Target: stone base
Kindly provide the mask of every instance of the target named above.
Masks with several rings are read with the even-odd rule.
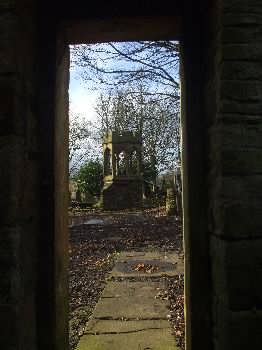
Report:
[[[133,180],[119,180],[111,183],[106,183],[103,189],[102,194],[102,201],[104,210],[117,210],[137,208],[142,208],[142,185],[141,181]]]

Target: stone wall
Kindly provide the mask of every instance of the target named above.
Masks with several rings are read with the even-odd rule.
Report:
[[[67,113],[68,61],[68,47],[61,33],[62,43],[57,42],[57,24],[50,14],[50,9],[33,0],[1,1],[0,10],[0,85],[1,93],[0,116],[1,125],[0,144],[0,160],[1,164],[0,181],[1,185],[0,192],[1,231],[0,238],[0,321],[1,328],[0,349],[66,349],[68,341],[67,332],[68,323],[67,318],[67,224],[67,134],[68,130]]]
[[[261,222],[262,200],[261,142],[262,74],[261,64],[262,56],[262,12],[260,0],[220,0],[198,2],[187,0],[184,10],[183,49],[184,71],[183,119],[184,165],[184,217],[185,229],[187,350],[201,349],[206,350],[261,349],[262,310],[261,252],[262,244]],[[63,350],[67,349],[66,300],[66,255],[67,239],[65,210],[67,198],[66,161],[67,138],[63,137],[67,128],[66,112],[67,106],[67,81],[68,53],[61,28],[61,19],[105,18],[133,15],[169,15],[181,10],[179,3],[172,0],[172,7],[157,1],[135,1],[128,12],[122,1],[100,4],[79,1],[79,6],[72,6],[72,2],[57,1],[9,0],[0,3],[0,99],[0,163],[0,211],[1,215],[0,240],[0,348],[7,350],[42,350],[50,349]],[[128,38],[138,38],[137,33],[131,33]]]
[[[185,13],[185,34],[182,41],[183,75],[182,117],[183,131],[183,191],[186,274],[185,278],[186,290],[186,336],[188,349],[235,349],[258,348],[261,343],[261,297],[262,293],[261,272],[261,185],[261,112],[262,100],[261,69],[262,49],[261,38],[262,8],[259,1],[241,1],[225,0],[209,2],[201,8],[198,3],[190,18],[189,8],[194,8],[194,4],[190,4]]]
[[[39,152],[37,136],[36,99],[36,64],[37,44],[35,35],[36,31],[36,16],[35,2],[29,0],[24,3],[15,1],[1,1],[0,8],[0,116],[0,210],[1,216],[0,239],[0,344],[0,349],[36,349],[36,279],[37,252],[36,247],[39,217],[39,202],[38,191],[39,181],[38,163]]]
[[[262,282],[261,278],[262,246],[262,175],[261,171],[262,141],[261,133],[262,127],[261,111],[262,103],[262,68],[261,64],[262,54],[262,7],[260,1],[230,0],[218,1],[213,13],[212,32],[212,42],[209,50],[209,72],[206,91],[208,130],[209,168],[209,214],[210,254],[212,261],[212,297],[213,311],[212,316],[214,349],[258,349],[261,342],[262,312]]]

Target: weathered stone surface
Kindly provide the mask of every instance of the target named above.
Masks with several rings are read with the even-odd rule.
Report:
[[[246,148],[237,148],[237,144],[235,149],[227,150],[222,150],[222,167],[224,175],[241,175],[249,174],[251,175],[262,174],[262,149]]]
[[[251,342],[255,349],[256,348],[259,349],[261,342],[261,330],[262,318],[261,311],[254,310],[246,311],[247,310],[241,311],[233,312],[224,307],[223,302],[217,301],[217,305],[219,305],[218,311],[219,311],[216,315],[216,320],[214,332],[215,336],[215,349],[220,349],[221,345],[225,350],[235,349],[239,349],[243,350],[249,348]]]
[[[261,236],[261,186],[253,174],[261,174],[261,151],[260,140],[261,128],[244,130],[243,121],[258,122],[262,108],[261,67],[262,52],[261,35],[261,0],[221,0],[208,3],[202,8],[202,2],[185,1],[183,36],[186,87],[182,99],[186,108],[183,139],[183,151],[186,155],[184,162],[184,182],[189,191],[184,196],[187,272],[187,347],[220,350],[261,349],[261,314],[256,310],[240,311],[260,304],[261,292],[260,269],[261,263],[256,260],[256,237]],[[17,300],[11,298],[14,289],[19,297],[15,305],[1,305],[1,349],[65,349],[62,339],[64,331],[57,337],[57,322],[66,315],[64,309],[55,317],[54,264],[54,246],[62,242],[54,241],[54,222],[62,223],[64,214],[61,206],[54,210],[55,177],[54,162],[60,160],[54,156],[54,136],[59,125],[53,122],[56,108],[54,85],[62,86],[55,75],[61,52],[57,48],[58,28],[63,30],[60,19],[94,19],[102,15],[110,21],[122,14],[142,17],[150,11],[155,16],[176,13],[179,3],[174,2],[172,9],[159,2],[138,1],[128,7],[117,2],[113,5],[108,2],[99,3],[83,2],[77,7],[64,1],[63,6],[55,1],[49,3],[30,0],[3,0],[0,5],[0,70],[5,76],[1,78],[1,134],[6,140],[1,139],[1,211],[4,215],[2,221],[10,230],[19,228],[19,232],[12,237],[4,229],[0,235],[5,235],[2,242],[7,251],[3,253],[2,290],[1,301],[11,303]],[[214,245],[210,257],[208,235],[216,235],[234,241],[250,239],[250,244],[243,248],[233,249]],[[219,143],[208,134],[207,127],[218,121],[223,123],[230,118],[240,127],[222,126],[231,129],[227,134],[224,130]],[[236,175],[231,186],[222,187],[224,174]],[[213,261],[211,277],[208,271],[217,248],[223,259]],[[22,142],[14,146],[13,139],[4,137],[19,134]],[[56,276],[64,269],[62,257],[56,267]],[[209,279],[213,280],[220,295],[216,295],[209,283]],[[157,30],[152,26],[154,33],[148,32],[152,37],[158,37]],[[200,277],[205,282],[197,292]],[[211,313],[209,294],[212,294],[213,306]],[[238,311],[230,314],[229,305]],[[57,288],[63,294],[62,284],[58,284]],[[57,142],[65,139],[62,132]],[[13,262],[16,256],[20,267]],[[99,32],[93,36],[101,40]],[[60,151],[65,151],[62,141]],[[35,146],[40,146],[41,156]],[[37,259],[30,255],[37,252]],[[133,33],[131,28],[129,35],[133,38]],[[32,10],[36,5],[37,11]]]
[[[240,118],[243,116],[244,120],[246,115],[248,116],[251,115],[259,115],[261,110],[261,102],[259,101],[244,101],[240,100],[236,101],[231,99],[224,99],[220,104],[220,113],[224,113],[233,114],[233,113],[238,114]]]
[[[9,350],[10,349],[16,349],[16,346],[19,335],[19,328],[18,324],[14,321],[17,317],[19,315],[19,311],[17,307],[13,305],[0,305],[0,316],[1,314],[0,322],[0,326],[2,330],[0,338],[0,344],[7,344]]]
[[[145,319],[149,319],[156,318],[165,319],[168,313],[167,302],[155,298],[162,284],[155,282],[132,282],[124,281],[122,282],[111,282],[107,284],[100,300],[95,309],[94,318],[110,318],[114,319],[129,318],[134,319],[138,318]]]
[[[140,136],[137,134],[129,131],[125,131],[120,134],[112,130],[105,135],[103,144],[104,164],[104,185],[102,195],[103,208],[106,210],[131,209],[136,208],[141,208],[142,204],[142,175],[141,171],[142,167],[142,142]]]
[[[172,188],[168,188],[166,194],[166,214],[170,216],[175,215],[176,211],[176,207],[175,196],[174,189]]]
[[[245,81],[254,79],[257,80],[262,80],[262,73],[260,69],[260,62],[253,62],[239,61],[233,62],[229,61],[229,62],[225,61],[224,63],[223,61],[222,74],[222,78],[226,77],[230,74],[232,78],[232,79]],[[261,37],[262,35],[262,28],[261,30]]]
[[[175,339],[171,333],[168,321],[149,320],[143,321],[97,321],[92,322],[81,339],[77,347],[77,350],[106,350],[123,349],[138,350],[143,349],[166,350],[176,350]]]
[[[226,80],[221,82],[221,98],[224,99],[232,99],[233,101],[250,102],[248,103],[254,102],[252,103],[261,101],[262,86],[262,82],[252,81],[242,81],[244,80],[228,81]],[[224,77],[227,77],[226,73]],[[261,46],[261,50],[262,52],[262,48]]]
[[[17,63],[15,51],[15,45],[17,38],[17,19],[14,12],[4,11],[1,13],[0,11],[0,49],[1,47],[0,54],[0,73],[8,73],[16,71],[17,67]],[[10,44],[13,43],[13,45]]]
[[[257,347],[259,343],[257,330],[254,324],[254,319],[260,319],[256,310],[252,316],[251,310],[261,309],[261,296],[262,284],[260,280],[260,275],[261,257],[260,259],[262,226],[261,221],[262,209],[261,186],[262,164],[260,160],[262,155],[261,144],[262,71],[260,63],[262,55],[262,28],[261,23],[262,9],[259,1],[227,0],[220,3],[222,11],[218,28],[219,34],[216,38],[216,46],[212,47],[211,56],[218,58],[213,64],[216,80],[214,80],[214,72],[210,73],[210,81],[216,84],[216,88],[207,92],[208,100],[213,102],[213,107],[208,104],[210,117],[210,144],[209,157],[210,161],[209,176],[210,185],[209,192],[209,230],[211,237],[210,246],[213,309],[212,311],[214,350],[246,349],[252,346]]]
[[[131,332],[129,333],[145,330],[155,329],[157,330],[166,329],[170,329],[170,323],[166,320],[141,320],[137,321],[137,320],[133,321],[123,320],[103,320],[95,319],[91,318],[83,334],[88,334],[92,335],[97,334],[106,334],[113,333],[111,334],[118,333],[116,334]]]
[[[233,242],[228,242],[215,237],[213,237],[211,241],[211,254],[213,258],[212,266],[213,272],[213,278],[214,292],[219,297],[223,297],[225,304],[224,306],[230,308],[230,310],[246,310],[255,308],[260,309],[262,305],[261,288],[262,288],[261,269],[262,259],[261,255],[262,243],[262,239],[253,241],[246,240]]]
[[[261,184],[261,175],[246,177],[238,176],[232,176],[222,177],[218,180],[216,195],[212,206],[213,224],[214,233],[226,239],[232,239],[236,240],[240,238],[257,238],[262,236],[262,227],[260,218],[261,216],[262,200],[260,188]],[[254,201],[254,196],[256,196],[256,200]]]
[[[240,12],[236,13],[232,12],[225,12],[223,18],[222,17],[223,30],[226,30],[228,28],[237,30],[238,35],[240,38],[245,28],[246,34],[246,35],[251,34],[260,29],[261,29],[262,14],[257,11],[253,12],[249,11],[250,12]],[[251,39],[253,40],[257,39],[257,37],[252,35]],[[247,26],[249,26],[248,30],[247,31]]]
[[[2,2],[1,0],[0,9],[3,10],[13,10],[15,8],[16,0],[3,0]]]
[[[110,275],[114,277],[149,277],[174,276],[179,274],[183,274],[184,270],[184,264],[182,260],[178,257],[177,253],[163,252],[138,252],[133,251],[129,252],[121,252],[113,269]],[[155,269],[154,269],[148,273],[142,270],[138,271],[134,270],[139,263],[144,264],[155,266]]]
[[[136,350],[149,348],[173,350],[177,349],[174,336],[171,333],[170,325],[167,319],[168,310],[167,305],[167,301],[156,298],[160,289],[164,288],[164,282],[153,282],[144,275],[144,282],[131,282],[123,278],[129,275],[126,273],[120,282],[108,282],[102,294],[102,296],[95,308],[92,318],[88,323],[76,350],[99,349],[103,350],[108,349],[127,348],[131,350]],[[117,261],[124,262],[130,261],[134,263],[139,259],[146,262],[146,258],[159,262],[159,256],[164,261],[164,255],[157,252],[136,252],[122,252]],[[118,276],[114,270],[110,276],[116,277]],[[172,259],[173,255],[171,254],[167,259]]]
[[[248,1],[242,0],[227,0],[223,2],[224,14],[223,12],[224,16],[228,13],[232,15],[246,14],[247,15],[254,13],[260,14],[262,13],[261,4],[259,0],[251,0],[247,2]]]
[[[262,38],[262,28],[261,26],[257,26],[253,25],[255,26],[250,26],[250,30],[247,31],[245,27],[235,26],[229,26],[224,28],[222,32],[222,42],[226,44],[247,44],[252,40],[256,39],[257,42],[261,42]],[[246,15],[245,13],[242,17],[241,19],[240,15],[238,15],[234,17],[236,24],[240,20],[244,20],[246,19]],[[260,20],[259,16],[254,15],[254,17],[249,19],[251,20],[249,21],[256,20]],[[231,16],[228,20],[229,21],[231,20]]]
[[[262,58],[262,44],[252,45],[252,43],[247,43],[249,44],[232,44],[224,45],[223,48],[223,58],[226,60],[241,60],[260,61]]]
[[[111,183],[108,187],[106,185],[103,189],[103,208],[106,210],[115,210],[141,208],[142,204],[142,184],[141,180],[135,179],[137,180],[131,179],[120,179],[122,180],[117,180]]]
[[[227,116],[219,125],[214,127],[214,130],[210,131],[215,144],[214,149],[218,150],[220,147],[224,150],[232,150],[232,144],[236,149],[243,150],[251,150],[254,148],[258,149],[262,149],[262,139],[259,134],[262,133],[262,121],[260,117],[253,116],[240,121],[241,115],[234,115],[230,121],[230,116]]]

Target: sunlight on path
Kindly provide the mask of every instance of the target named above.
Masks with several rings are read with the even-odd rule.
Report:
[[[164,276],[174,276],[180,274],[183,269],[183,265],[176,253],[151,252],[137,252],[122,252],[119,256],[114,267],[109,276],[107,284],[90,320],[87,325],[84,333],[77,347],[77,350],[164,350],[176,350],[175,338],[171,333],[171,328],[167,318],[168,312],[168,301],[157,298],[160,290],[164,288]]]

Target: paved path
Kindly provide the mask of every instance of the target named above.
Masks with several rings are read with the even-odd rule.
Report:
[[[168,309],[168,302],[155,297],[163,286],[164,288],[162,276],[172,276],[183,273],[183,266],[182,262],[175,253],[171,254],[167,254],[158,252],[122,252],[119,256],[115,265],[111,273],[107,284],[81,339],[76,350],[176,350],[175,340],[171,332],[170,324],[167,319]]]

